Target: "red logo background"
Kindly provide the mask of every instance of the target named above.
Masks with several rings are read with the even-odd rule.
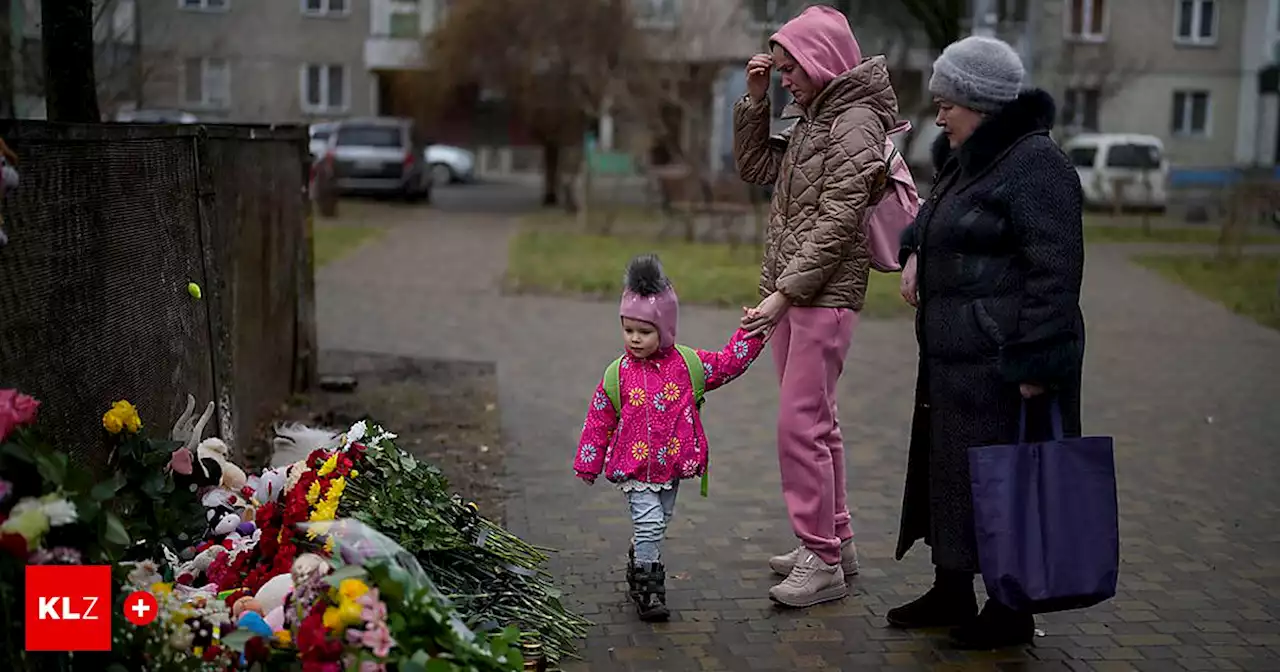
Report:
[[[112,642],[112,583],[110,566],[85,566],[27,565],[25,579],[25,646],[28,651],[110,651]],[[97,620],[74,619],[70,620],[41,618],[40,598],[55,599],[53,610],[61,617],[65,606],[67,612],[95,618]],[[97,599],[92,604],[87,598]]]

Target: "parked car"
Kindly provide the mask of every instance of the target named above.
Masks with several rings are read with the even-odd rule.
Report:
[[[427,147],[425,154],[425,159],[429,167],[433,184],[438,186],[453,183],[464,183],[473,181],[475,176],[475,154],[463,148],[447,145],[434,144]]]
[[[410,119],[379,117],[338,122],[333,128],[327,143],[323,160],[333,177],[336,188],[345,193],[396,194],[411,200],[429,200],[432,185],[425,158],[426,144]]]
[[[1113,208],[1118,204],[1124,208],[1131,208],[1163,210],[1167,203],[1169,169],[1161,139],[1151,135],[1102,133],[1077,135],[1064,142],[1063,148],[1075,167],[1082,183],[1086,205],[1092,208]]]
[[[171,109],[141,109],[137,110],[123,110],[116,113],[114,121],[125,123],[151,123],[174,124],[196,124],[199,120],[195,115],[181,110]]]

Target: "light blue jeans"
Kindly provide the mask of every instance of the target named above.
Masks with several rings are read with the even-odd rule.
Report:
[[[629,504],[633,525],[633,542],[635,550],[635,563],[640,564],[661,562],[661,546],[670,520],[673,514],[678,492],[678,482],[673,484],[671,489],[658,491],[640,490],[625,493]]]

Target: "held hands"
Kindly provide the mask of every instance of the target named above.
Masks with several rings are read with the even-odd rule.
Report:
[[[918,307],[918,266],[917,257],[914,252],[909,258],[901,273],[900,288],[901,295],[908,304],[914,307]]]
[[[1019,384],[1019,389],[1021,396],[1025,399],[1030,399],[1045,393],[1045,388],[1035,384],[1027,383]]]
[[[790,307],[790,300],[780,292],[775,291],[753,309],[743,307],[744,314],[741,320],[741,327],[748,332],[748,337],[764,336],[767,340],[775,326]]]
[[[752,57],[746,66],[747,90],[750,97],[753,101],[761,101],[766,95],[770,86],[770,73],[773,66],[772,55],[765,53],[761,53]]]

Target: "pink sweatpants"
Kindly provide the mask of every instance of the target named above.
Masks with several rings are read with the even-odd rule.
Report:
[[[777,324],[772,340],[772,349],[780,381],[780,398],[777,437],[783,492],[793,530],[804,546],[829,565],[840,563],[840,542],[854,537],[847,502],[844,447],[837,417],[836,389],[859,315],[848,309],[792,307]]]

